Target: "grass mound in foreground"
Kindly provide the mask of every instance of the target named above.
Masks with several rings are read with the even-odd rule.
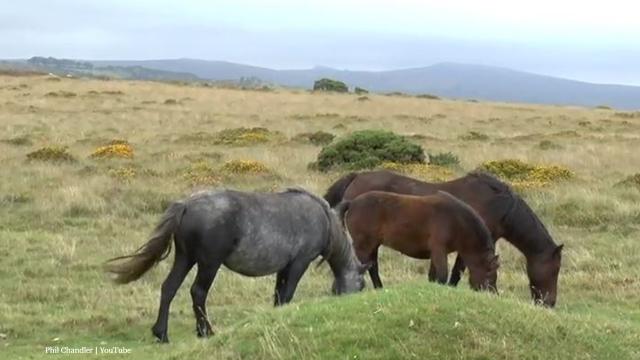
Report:
[[[640,327],[602,317],[568,314],[561,309],[552,311],[511,299],[476,293],[466,289],[455,289],[422,282],[415,282],[379,291],[371,291],[354,296],[325,298],[305,303],[293,303],[281,309],[269,310],[247,318],[232,327],[224,328],[208,343],[189,348],[179,355],[210,356],[225,358],[295,359],[403,359],[407,358],[504,359],[573,359],[598,358],[633,359],[640,356],[640,349],[636,346],[640,338]]]

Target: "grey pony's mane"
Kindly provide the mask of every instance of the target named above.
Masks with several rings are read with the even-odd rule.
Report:
[[[346,266],[348,262],[355,258],[355,253],[349,237],[338,218],[333,212],[329,204],[326,200],[299,187],[289,187],[284,192],[300,193],[308,196],[319,203],[322,207],[327,219],[329,227],[329,242],[325,250],[321,253],[322,259],[318,265],[321,265],[325,260],[335,264],[339,268]]]

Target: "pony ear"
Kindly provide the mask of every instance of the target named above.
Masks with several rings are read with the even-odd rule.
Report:
[[[564,245],[565,244],[560,244],[554,249],[553,254],[554,257],[560,257],[562,249],[563,249]]]

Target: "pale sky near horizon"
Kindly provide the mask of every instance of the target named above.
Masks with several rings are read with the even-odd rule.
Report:
[[[192,0],[128,0],[95,1],[89,0],[25,0],[13,2],[6,1],[0,8],[0,58],[27,58],[36,55],[83,59],[128,59],[193,58],[230,61],[275,68],[304,68],[320,65],[357,70],[378,70],[425,66],[446,61],[492,65],[587,81],[605,83],[640,84],[640,2],[619,0],[599,1],[523,1],[489,0],[482,1],[352,0],[297,1],[293,0],[260,1],[256,0],[218,1]]]

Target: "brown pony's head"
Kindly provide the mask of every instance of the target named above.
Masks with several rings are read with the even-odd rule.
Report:
[[[490,253],[485,256],[483,256],[481,260],[475,264],[469,264],[469,280],[471,288],[475,290],[488,290],[492,292],[497,292],[497,271],[499,267],[499,256],[492,253]]]
[[[561,264],[561,255],[563,244],[555,247],[552,251],[543,253],[539,256],[531,257],[527,262],[527,271],[530,281],[530,288],[532,297],[536,303],[549,307],[554,307],[556,303],[557,293],[557,285],[559,272]]]

